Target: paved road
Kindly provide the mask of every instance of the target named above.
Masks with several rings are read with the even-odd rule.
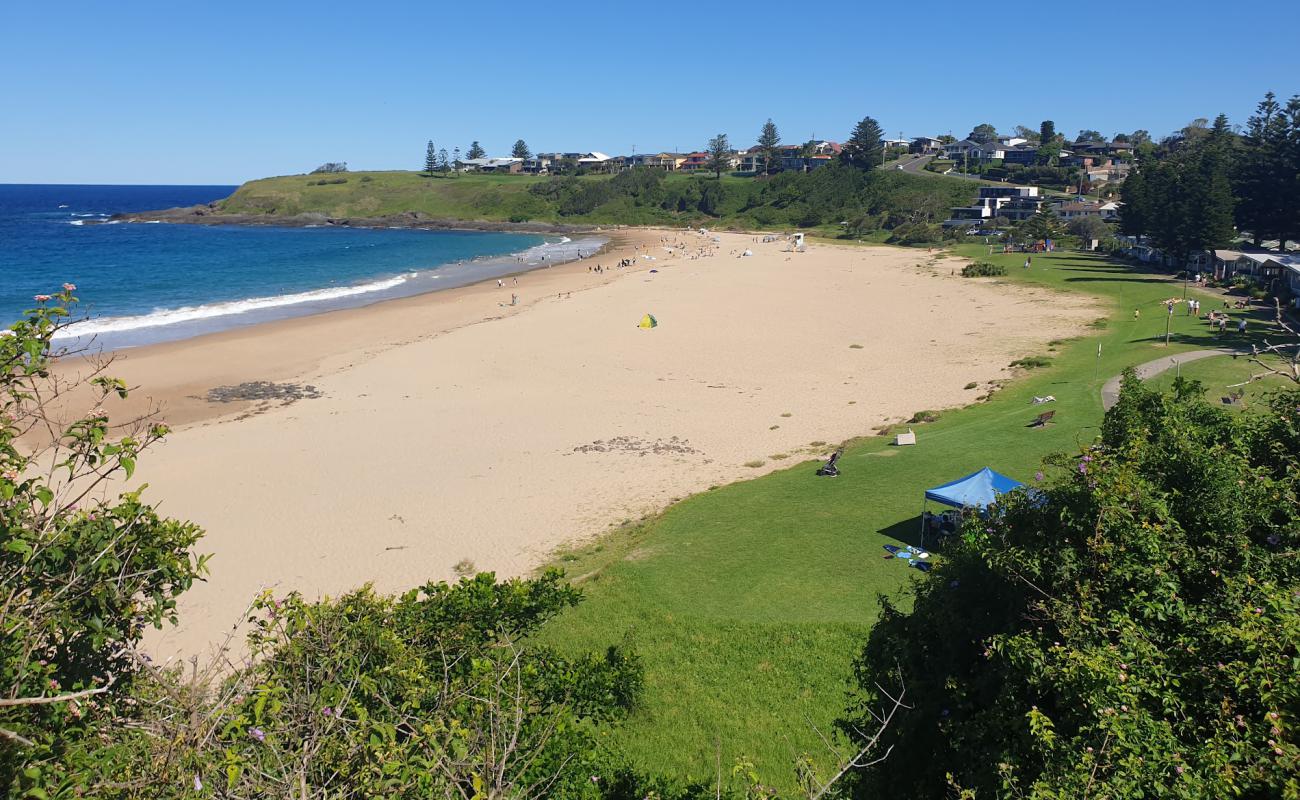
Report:
[[[881,169],[895,169],[901,165],[902,171],[914,174],[922,172],[925,165],[935,157],[932,155],[922,155],[918,156],[905,156],[902,160],[888,162],[881,165]]]
[[[1224,348],[1184,352],[1171,356],[1167,356],[1135,366],[1137,377],[1144,380],[1160,374],[1178,365],[1217,355],[1229,355],[1245,351]],[[1104,410],[1109,410],[1118,400],[1122,375],[1117,375],[1108,380],[1101,389],[1101,397]]]

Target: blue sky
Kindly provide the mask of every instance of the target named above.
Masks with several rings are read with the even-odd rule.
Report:
[[[844,137],[857,119],[870,114],[893,136],[968,132],[977,123],[989,121],[1002,130],[1051,118],[1070,135],[1087,126],[1108,134],[1142,128],[1159,137],[1198,117],[1223,113],[1242,124],[1266,90],[1285,96],[1300,92],[1296,44],[1300,4],[1294,0],[1077,4],[947,2],[870,4],[861,2],[779,3],[455,2],[300,3],[293,0],[208,3],[6,1],[0,8],[0,182],[236,183],[255,177],[306,171],[327,160],[346,160],[353,169],[419,168],[427,138],[450,150],[479,138],[491,155],[505,154],[516,137],[538,150],[598,150],[613,154],[701,147],[710,135],[726,131],[735,146],[748,146],[770,115],[787,141]]]

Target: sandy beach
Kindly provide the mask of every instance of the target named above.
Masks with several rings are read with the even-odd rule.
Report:
[[[181,598],[181,626],[152,636],[148,646],[159,656],[200,653],[224,635],[259,589],[333,595],[369,581],[386,591],[454,577],[457,565],[507,576],[528,573],[562,545],[650,513],[688,494],[827,453],[812,441],[835,443],[926,409],[968,404],[979,393],[964,386],[1008,377],[1008,362],[1076,332],[1097,313],[1087,304],[1001,283],[953,276],[961,262],[914,250],[812,244],[803,254],[745,234],[618,231],[612,250],[583,261],[479,285],[123,352],[112,370],[141,388],[130,403],[159,402],[176,432],[141,460],[135,479],[166,514],[193,520],[208,529],[200,550],[213,554],[210,578]],[[251,381],[312,385],[321,396],[293,401],[210,403],[209,390]],[[660,321],[654,330],[636,327],[646,312]],[[620,258],[636,259],[634,268],[609,269]]]

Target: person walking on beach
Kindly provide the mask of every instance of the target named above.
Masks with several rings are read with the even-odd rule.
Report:
[[[503,280],[499,278],[497,281],[498,285],[498,288],[503,288],[504,284]]]

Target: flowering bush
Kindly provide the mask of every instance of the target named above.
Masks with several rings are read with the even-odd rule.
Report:
[[[88,379],[65,381],[53,369],[52,338],[68,321],[76,287],[67,283],[58,294],[35,296],[39,305],[0,336],[0,787],[37,797],[78,790],[78,762],[99,757],[81,747],[119,730],[136,715],[131,694],[141,670],[132,650],[147,626],[174,619],[175,599],[203,573],[204,560],[190,552],[202,533],[194,525],[159,517],[137,492],[113,495],[109,479],[132,473],[139,453],[167,432],[148,416],[113,425],[102,405],[127,396],[126,384],[105,374],[108,361],[91,358]]]
[[[1043,798],[1162,796],[1192,798],[1300,796],[1300,680],[1300,391],[1276,394],[1265,412],[1236,416],[1208,405],[1197,388],[1181,382],[1172,394],[1153,393],[1129,374],[1097,446],[1049,460],[1056,473],[1033,494],[1014,493],[978,530],[967,530],[932,576],[917,585],[911,612],[888,602],[855,669],[861,690],[844,721],[847,732],[861,729],[879,682],[901,667],[915,708],[885,733],[892,760],[859,775],[855,792],[870,797],[1008,796]]]

